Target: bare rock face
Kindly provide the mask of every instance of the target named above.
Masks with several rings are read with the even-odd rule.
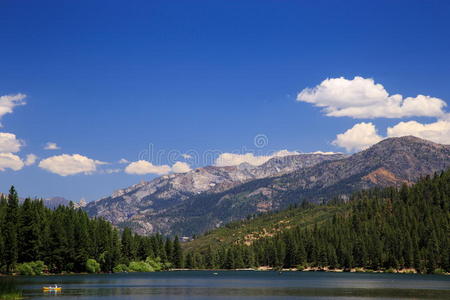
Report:
[[[301,168],[309,167],[321,162],[345,158],[345,154],[333,154],[329,155],[319,154],[301,154],[292,156],[278,157],[274,158],[259,166],[253,166],[246,163],[236,166],[221,167],[211,166],[196,169],[186,173],[165,175],[148,182],[142,182],[127,188],[116,191],[110,196],[88,204],[85,208],[90,215],[103,217],[115,224],[132,224],[138,232],[143,234],[160,231],[166,233],[167,223],[175,220],[158,220],[157,224],[153,222],[146,223],[146,220],[168,210],[172,207],[200,194],[217,194],[252,180],[282,175]]]
[[[377,169],[362,177],[362,179],[368,183],[369,184],[385,186],[403,184],[411,185],[413,182],[400,178],[397,177],[392,173],[383,167],[381,167]]]
[[[319,202],[326,201],[336,196],[346,198],[352,191],[378,186],[398,186],[415,182],[421,177],[446,169],[450,167],[450,146],[437,144],[413,137],[389,138],[365,150],[349,156],[341,154],[330,155],[306,154],[274,158],[259,167],[246,164],[230,167],[218,167],[210,166],[194,170],[187,173],[163,176],[116,192],[111,196],[88,204],[85,208],[91,216],[101,216],[120,226],[129,226],[141,234],[161,233],[166,234],[191,235],[200,233],[230,221],[244,218],[249,215],[281,208],[306,200]]]

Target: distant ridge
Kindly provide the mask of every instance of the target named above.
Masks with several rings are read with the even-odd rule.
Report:
[[[85,209],[92,216],[101,216],[120,226],[129,226],[141,234],[148,234],[158,232],[165,234],[191,235],[200,233],[230,221],[244,218],[249,215],[281,208],[306,200],[318,202],[326,201],[335,196],[345,197],[353,191],[378,186],[398,186],[415,182],[422,176],[430,175],[450,167],[450,146],[438,144],[410,136],[397,138],[390,138],[382,141],[366,150],[354,154],[350,156],[341,154],[330,155],[312,154],[303,154],[272,159],[260,166],[256,167],[246,164],[233,167],[215,167],[211,166],[200,168],[184,174],[167,175],[118,191],[111,196],[88,204]]]

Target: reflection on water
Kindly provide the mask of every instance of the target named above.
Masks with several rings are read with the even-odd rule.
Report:
[[[208,271],[185,271],[177,272],[83,275],[0,278],[0,290],[5,291],[22,291],[24,297],[35,299],[48,299],[48,297],[70,299],[197,299],[245,299],[249,300],[260,299],[279,299],[283,297],[291,299],[373,299],[377,298],[390,299],[450,299],[450,280],[447,276],[391,274],[338,273],[308,272],[288,272],[281,274],[273,272],[231,271],[218,272],[217,276]],[[57,293],[53,292],[47,293],[42,292],[42,286],[56,284],[63,286],[62,292]]]

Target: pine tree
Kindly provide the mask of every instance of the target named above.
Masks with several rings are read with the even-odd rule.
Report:
[[[5,230],[4,247],[4,258],[6,265],[6,270],[8,273],[12,271],[17,263],[18,255],[18,241],[17,226],[19,219],[18,213],[19,205],[19,201],[17,193],[14,187],[15,186],[11,186],[8,197],[8,200],[6,212],[4,230]]]
[[[174,240],[173,241],[173,263],[175,268],[182,268],[183,266],[183,255],[181,246],[179,240],[178,236],[175,236]]]
[[[122,258],[124,263],[127,264],[131,261],[135,259],[135,247],[134,242],[133,235],[130,228],[126,227],[128,228],[125,228],[122,234],[121,244],[122,254]]]
[[[90,258],[91,248],[91,242],[89,234],[88,223],[89,225],[89,220],[86,214],[79,210],[77,213],[75,223],[75,228],[74,237],[77,242],[75,245],[74,266],[76,271],[81,272],[79,271],[84,271],[86,261]]]
[[[172,240],[169,238],[167,238],[165,242],[165,246],[164,247],[167,260],[167,261],[172,263],[173,265],[174,263],[173,257],[174,251],[174,249]]]
[[[218,255],[216,251],[209,245],[207,251],[205,255],[206,265],[207,268],[212,269],[218,268],[218,267],[220,264],[218,260]]]
[[[192,252],[188,252],[185,259],[185,267],[189,269],[195,269],[196,267],[194,263],[193,256]]]
[[[27,198],[22,205],[20,211],[19,209],[20,214],[19,229],[18,235],[19,239],[19,261],[24,262],[29,262],[37,259],[39,255],[39,250],[41,247],[41,241],[39,231],[39,221],[37,213],[37,206],[31,199]]]
[[[68,245],[67,236],[64,227],[63,209],[61,206],[53,213],[53,217],[50,221],[50,240],[49,245],[48,256],[47,260],[49,264],[50,269],[55,272],[65,271],[67,268],[68,259],[67,261]]]
[[[5,255],[4,257],[5,250],[5,246],[4,242],[5,238],[5,225],[6,225],[4,221],[7,207],[7,201],[4,195],[2,195],[4,194],[0,195],[0,271],[1,273],[1,268],[6,264],[5,261]]]
[[[113,228],[112,237],[112,257],[115,267],[121,260],[121,244],[118,230],[115,228]]]

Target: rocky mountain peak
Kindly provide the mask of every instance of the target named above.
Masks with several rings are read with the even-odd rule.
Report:
[[[338,154],[304,154],[273,158],[258,167],[248,164],[225,167],[210,166],[199,168],[183,174],[173,174],[160,177],[117,191],[111,196],[88,204],[85,208],[90,215],[103,217],[120,226],[131,226],[141,234],[155,233],[187,235],[196,234],[229,221],[244,218],[250,214],[276,209],[304,200],[321,201],[337,196],[347,197],[352,191],[378,186],[396,186],[413,183],[421,177],[450,167],[450,146],[441,145],[410,136],[398,138],[389,138],[365,150],[352,155]]]

